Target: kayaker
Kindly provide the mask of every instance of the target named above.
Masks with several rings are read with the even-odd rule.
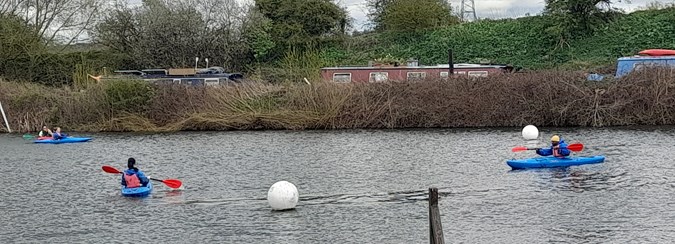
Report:
[[[43,125],[42,129],[39,133],[38,137],[52,137],[53,135],[52,131],[45,125]]]
[[[554,157],[563,158],[570,155],[570,151],[567,147],[567,145],[564,140],[563,140],[557,135],[555,135],[551,137],[551,144],[552,144],[550,148],[540,148],[536,150],[537,155],[546,156],[553,155]]]
[[[63,139],[68,137],[68,135],[64,133],[61,133],[61,128],[59,127],[55,127],[55,131],[52,134],[52,136],[54,140],[58,140]]]
[[[122,185],[128,188],[133,188],[142,186],[145,187],[149,182],[149,180],[142,171],[135,167],[136,162],[134,158],[128,158],[128,169],[124,171],[121,182]]]

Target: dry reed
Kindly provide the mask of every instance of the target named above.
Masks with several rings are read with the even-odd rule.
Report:
[[[451,127],[518,126],[529,124],[541,126],[599,126],[675,124],[675,98],[671,92],[675,84],[675,72],[671,69],[655,69],[631,74],[623,79],[602,82],[586,81],[584,74],[556,71],[500,75],[484,78],[455,78],[449,81],[435,81],[341,84],[323,82],[283,84],[251,83],[234,86],[214,87],[156,86],[149,102],[141,109],[131,108],[127,111],[117,111],[111,104],[104,84],[91,85],[85,91],[71,91],[67,89],[51,89],[37,84],[0,81],[0,99],[5,107],[12,127],[21,132],[36,131],[44,124],[60,126],[69,131],[171,131],[186,130],[317,129]]]

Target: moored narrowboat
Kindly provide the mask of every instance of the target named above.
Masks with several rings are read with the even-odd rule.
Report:
[[[427,66],[419,65],[417,60],[409,59],[404,65],[400,65],[399,62],[384,64],[369,62],[368,66],[329,67],[321,68],[321,76],[323,80],[341,83],[359,82],[370,83],[375,82],[398,81],[444,80],[448,79],[448,77],[457,77],[461,76],[470,77],[485,77],[493,75],[515,72],[521,70],[510,65],[496,64],[472,64],[464,63],[454,64],[453,59],[452,50],[448,50],[448,64],[439,64],[431,66]]]
[[[225,85],[243,82],[243,75],[239,73],[228,73],[221,67],[209,67],[211,68],[199,69],[188,68],[178,69],[154,69],[132,70],[117,70],[113,72],[116,75],[101,77],[101,80],[132,79],[139,79],[158,84],[180,84],[192,86],[210,86]]]

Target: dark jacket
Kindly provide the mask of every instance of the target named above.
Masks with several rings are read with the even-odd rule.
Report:
[[[50,135],[48,131],[41,130],[38,135],[38,137],[49,137],[53,135]]]

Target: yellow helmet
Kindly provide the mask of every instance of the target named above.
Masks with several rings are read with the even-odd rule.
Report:
[[[560,140],[559,136],[557,135],[555,135],[551,137],[551,141],[554,142],[559,142]]]

